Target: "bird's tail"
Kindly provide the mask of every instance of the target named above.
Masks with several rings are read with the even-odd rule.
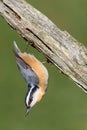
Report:
[[[20,53],[21,52],[16,43],[16,41],[13,42],[14,46],[14,52],[17,56],[19,52]]]

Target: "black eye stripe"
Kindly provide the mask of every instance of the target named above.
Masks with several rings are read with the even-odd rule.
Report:
[[[38,85],[37,87],[36,85],[32,90],[30,96],[30,98],[33,98],[33,94],[35,93],[37,89],[39,89]]]
[[[32,90],[30,94],[29,102],[29,106],[30,105],[33,99],[33,95],[35,92],[39,87],[37,86],[35,86]]]
[[[40,88],[36,85],[35,86],[32,90],[32,94],[33,93],[38,89]]]
[[[28,104],[30,105],[33,99],[33,97],[30,97]]]

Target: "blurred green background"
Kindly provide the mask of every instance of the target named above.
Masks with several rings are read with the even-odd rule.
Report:
[[[47,68],[49,72],[49,79],[48,90],[42,101],[32,108],[31,112],[30,113],[26,118],[25,115],[26,107],[25,109],[24,99],[27,89],[26,84],[17,68],[14,55],[13,52],[13,42],[15,39],[23,52],[25,49],[25,41],[11,28],[9,26],[1,16],[0,18],[0,72],[0,130],[49,130],[83,130],[87,130],[87,94],[86,94],[70,80],[64,75],[60,73],[59,72],[55,67],[47,63],[45,65]],[[27,0],[27,1],[51,19],[61,30],[65,30],[67,31],[79,41],[83,43],[87,46],[87,0],[33,0]],[[44,56],[31,47],[30,47],[28,51],[33,54],[38,56],[36,57],[42,61],[46,61],[45,60]]]

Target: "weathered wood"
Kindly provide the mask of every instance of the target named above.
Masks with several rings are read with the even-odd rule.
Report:
[[[73,38],[70,34],[65,31],[62,31],[55,25],[45,16],[44,15],[29,4],[23,0],[0,0],[0,15],[4,17],[4,19],[8,22],[10,26],[16,30],[21,36],[29,42],[32,43],[31,45],[36,48],[47,57],[47,59],[51,62],[65,74],[69,77],[80,87],[86,91],[87,91],[87,50],[84,45],[83,45]]]

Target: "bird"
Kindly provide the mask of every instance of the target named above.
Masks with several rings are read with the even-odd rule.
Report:
[[[49,76],[48,71],[44,65],[33,55],[25,52],[22,53],[20,49],[18,47],[16,43],[16,41],[13,42],[14,46],[14,53],[16,58],[16,62],[19,70],[21,73],[27,84],[28,88],[25,98],[26,111],[26,115],[30,112],[31,108],[41,100],[46,91],[48,87],[48,78]]]

